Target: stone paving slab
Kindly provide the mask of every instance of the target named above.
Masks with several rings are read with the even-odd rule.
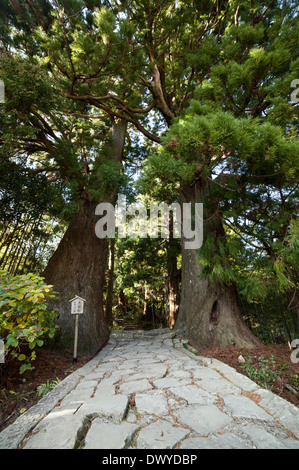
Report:
[[[137,440],[137,448],[144,449],[171,449],[190,433],[188,429],[179,426],[175,426],[168,421],[163,419],[161,419],[150,424],[146,427],[142,429],[139,433]]]
[[[222,397],[226,406],[230,409],[231,415],[235,418],[240,418],[251,419],[265,421],[270,421],[274,422],[274,418],[267,412],[262,408],[256,404],[250,399],[244,396],[232,396],[226,395]]]
[[[33,432],[31,437],[25,440],[25,449],[73,449],[76,445],[80,438],[80,434],[83,430],[87,420],[84,415],[76,413],[77,409],[76,407],[72,407],[65,405],[53,410],[37,425]]]
[[[195,405],[190,405],[179,410],[176,414],[178,421],[191,429],[201,436],[205,436],[215,432],[223,429],[224,427],[232,422],[232,418],[225,413],[221,411],[217,406],[213,405],[203,405],[199,406]]]
[[[123,395],[112,395],[98,394],[86,401],[79,409],[79,413],[89,418],[99,415],[103,418],[107,418],[112,421],[116,421],[121,422],[124,418],[127,410],[128,404],[128,397]]]
[[[215,403],[218,399],[216,395],[213,395],[198,387],[194,385],[183,385],[181,386],[168,388],[170,392],[179,399],[187,402],[187,404],[192,405],[196,404],[199,405],[204,405],[211,404]]]
[[[65,379],[38,403],[23,414],[12,424],[0,433],[0,449],[71,449],[75,448],[86,449],[235,449],[299,449],[299,409],[271,392],[260,388],[257,384],[220,361],[199,356],[184,348],[185,341],[170,330],[164,329],[151,332],[114,331],[107,344],[97,356]]]
[[[246,440],[235,434],[227,432],[216,437],[214,435],[207,437],[192,437],[185,439],[182,443],[180,447],[182,449],[250,449],[253,447]]]
[[[136,394],[135,401],[137,413],[142,414],[140,415],[148,414],[160,416],[165,415],[169,415],[168,403],[167,398],[163,395],[156,393],[148,394],[144,393],[142,394]]]
[[[119,385],[119,392],[123,394],[128,394],[126,395],[131,396],[135,393],[143,392],[148,390],[152,390],[153,388],[149,381],[146,379],[142,379],[138,380],[128,381]]]
[[[137,430],[139,426],[125,422],[119,424],[109,423],[102,422],[99,418],[93,422],[85,440],[85,449],[122,449],[126,447],[130,442],[134,434]]]

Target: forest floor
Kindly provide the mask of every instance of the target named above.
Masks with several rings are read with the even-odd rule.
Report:
[[[17,417],[40,400],[41,396],[37,396],[37,387],[51,383],[57,380],[61,381],[67,376],[90,360],[93,356],[87,355],[78,355],[78,362],[72,364],[72,352],[55,352],[40,348],[37,352],[37,357],[33,364],[33,369],[21,375],[19,373],[19,364],[11,364],[6,372],[0,379],[0,432],[10,424],[14,422]],[[215,358],[231,366],[241,373],[248,376],[262,386],[271,386],[271,391],[299,407],[299,363],[295,364],[291,360],[291,352],[288,346],[282,345],[266,345],[253,350],[249,350],[232,346],[225,348],[214,347],[209,349],[201,349],[198,354],[207,357]],[[241,354],[245,360],[247,374],[242,368],[238,358]]]
[[[15,421],[17,417],[39,401],[42,397],[37,395],[37,387],[42,386],[47,390],[47,384],[50,384],[57,380],[61,381],[66,377],[77,369],[81,367],[93,357],[90,355],[77,355],[77,362],[73,364],[73,356],[72,352],[61,352],[48,350],[40,348],[36,350],[37,356],[34,362],[32,362],[32,369],[22,374],[19,373],[20,361],[10,363],[0,380],[0,432]]]

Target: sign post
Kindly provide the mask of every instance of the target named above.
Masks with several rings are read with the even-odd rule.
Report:
[[[71,314],[75,315],[75,329],[74,348],[73,359],[73,363],[77,362],[77,355],[78,337],[79,319],[79,315],[84,313],[84,304],[86,300],[78,296],[75,296],[74,298],[70,300],[71,304]]]
[[[5,348],[4,341],[2,340],[0,340],[0,364],[4,363],[5,361]]]

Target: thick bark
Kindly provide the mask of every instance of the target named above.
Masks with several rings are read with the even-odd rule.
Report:
[[[47,283],[53,285],[58,294],[57,300],[51,305],[59,311],[60,315],[58,322],[61,329],[63,343],[67,349],[73,344],[75,318],[70,312],[70,300],[77,294],[86,300],[84,313],[80,315],[79,324],[78,352],[95,352],[101,347],[108,337],[109,331],[104,319],[103,304],[103,291],[108,248],[107,239],[100,239],[96,237],[94,229],[96,221],[95,210],[96,204],[86,201],[79,212],[75,215],[57,249],[51,258],[43,274]]]
[[[218,281],[212,286],[209,280],[200,278],[202,268],[199,263],[199,250],[189,249],[184,248],[184,242],[182,238],[182,270],[181,301],[178,319],[175,328],[184,330],[187,338],[198,347],[207,347],[211,345],[216,345],[224,347],[233,344],[242,347],[254,347],[261,344],[248,327],[242,317],[238,306],[235,285],[222,285]],[[216,238],[221,237],[223,242],[224,231],[217,205],[210,196],[208,186],[199,183],[191,187],[182,188],[182,202],[204,202],[204,213],[203,236],[204,242],[210,232]]]
[[[78,352],[96,352],[105,342],[109,335],[109,328],[104,314],[103,301],[103,294],[108,253],[108,241],[97,237],[95,233],[95,226],[99,218],[95,213],[95,209],[99,201],[82,200],[80,210],[74,216],[68,228],[57,249],[51,258],[43,274],[47,283],[53,285],[55,290],[59,294],[57,300],[53,301],[51,306],[57,309],[60,314],[59,323],[63,344],[67,348],[73,344],[75,319],[70,312],[70,300],[76,295],[86,299],[85,308],[85,313],[80,315],[79,326]],[[121,161],[123,152],[127,123],[123,121],[118,121],[113,123],[109,145],[109,157],[117,161]],[[107,195],[105,202],[116,203],[118,187],[112,193]]]
[[[184,327],[187,338],[195,345],[199,347],[207,347],[211,345],[217,345],[223,347],[234,344],[240,347],[253,347],[261,344],[246,325],[240,313],[234,286],[221,286],[219,282],[212,288],[208,279],[199,279],[201,271],[198,260],[198,255],[195,250],[183,250],[182,255],[182,280],[181,301],[179,315],[176,328]]]

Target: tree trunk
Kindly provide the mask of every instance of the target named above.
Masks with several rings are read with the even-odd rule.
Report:
[[[144,296],[144,303],[143,312],[143,316],[146,317],[148,308],[148,290],[146,286],[145,285]]]
[[[95,215],[96,204],[85,201],[80,210],[73,218],[57,249],[51,258],[43,274],[47,283],[53,285],[58,297],[51,306],[57,309],[60,315],[58,322],[61,329],[62,339],[65,348],[69,348],[73,345],[75,318],[70,312],[71,308],[70,301],[76,294],[86,300],[84,313],[80,315],[79,322],[78,351],[92,353],[98,350],[108,338],[109,332],[107,324],[104,319],[103,302],[103,292],[108,249],[107,239],[100,239],[96,237],[94,229],[95,224],[98,219]]]
[[[114,273],[115,251],[115,240],[111,238],[109,248],[109,259],[107,277],[106,298],[106,302],[105,315],[106,321],[109,326],[113,326],[113,314],[112,310],[113,304],[113,295],[114,277]]]
[[[167,252],[167,260],[168,282],[168,315],[167,319],[169,328],[173,328],[176,322],[178,316],[180,300],[180,277],[181,273],[177,266],[177,257],[180,252],[180,247],[179,240],[172,235],[174,235],[173,220],[173,213],[171,210],[170,214],[169,229],[169,240]]]
[[[57,249],[51,258],[43,274],[47,283],[53,285],[55,291],[59,294],[57,300],[53,301],[51,306],[57,309],[60,314],[58,323],[61,328],[62,340],[65,348],[71,347],[74,339],[74,326],[75,320],[70,311],[70,300],[76,295],[85,299],[85,313],[80,315],[79,323],[78,352],[95,352],[105,343],[109,335],[109,328],[104,314],[103,299],[108,252],[108,241],[97,237],[95,233],[95,226],[99,218],[95,213],[95,208],[100,201],[90,201],[85,199],[81,204],[79,211],[73,218]],[[127,125],[125,121],[113,121],[108,149],[109,158],[120,162],[122,158]],[[110,194],[106,194],[105,202],[115,203],[117,196],[118,187]]]
[[[180,270],[177,269],[177,259],[173,263],[168,265],[168,327],[173,328],[176,322],[178,316],[180,300]]]
[[[199,263],[200,250],[188,249],[184,248],[184,237],[182,237],[182,268],[181,301],[176,329],[183,329],[187,338],[197,347],[202,348],[214,345],[224,347],[234,344],[240,347],[254,347],[261,344],[255,336],[247,326],[240,313],[236,293],[235,285],[222,285],[217,280],[212,287],[210,280],[200,278],[202,269]],[[202,202],[204,206],[203,244],[209,234],[213,234],[217,244],[217,237],[224,239],[224,232],[217,203],[213,201],[208,185],[199,182],[196,184],[182,187],[181,202]]]

